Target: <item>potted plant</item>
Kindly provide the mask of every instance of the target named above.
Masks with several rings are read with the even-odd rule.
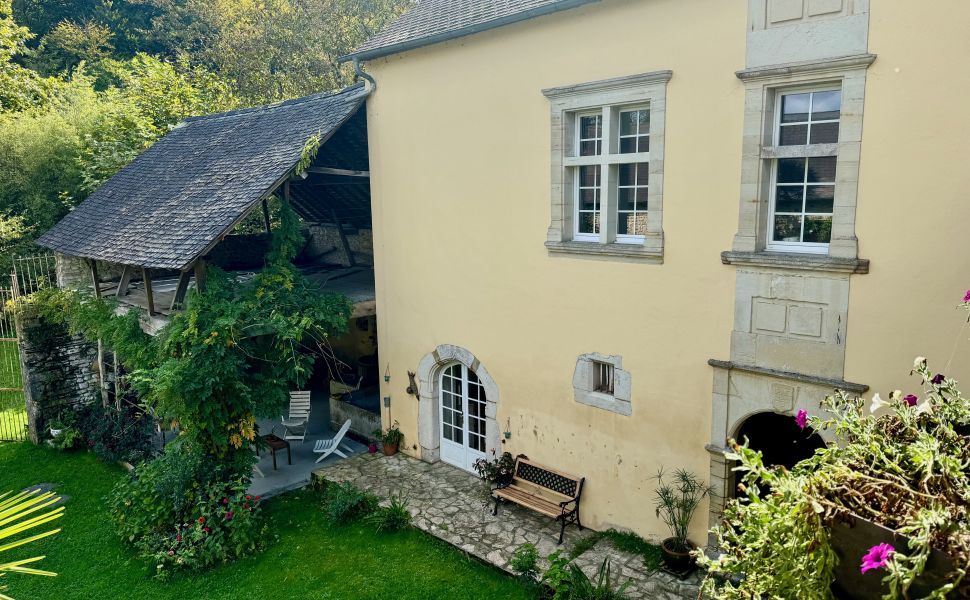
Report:
[[[48,424],[51,437],[56,438],[62,434],[64,430],[68,427],[68,423],[63,414],[61,413],[51,419]]]
[[[386,431],[376,430],[372,433],[380,440],[382,446],[383,452],[387,457],[395,454],[399,451],[399,447],[404,438],[404,434],[400,431],[398,421],[395,421]]]
[[[655,498],[656,515],[663,520],[670,530],[671,537],[664,539],[661,544],[664,564],[671,570],[680,573],[693,568],[695,562],[692,553],[697,548],[688,538],[690,524],[694,513],[704,498],[710,494],[711,488],[692,473],[681,468],[674,472],[672,484],[668,482],[662,469],[655,478],[657,482]]]
[[[473,464],[474,469],[481,479],[494,488],[504,487],[511,483],[514,474],[515,460],[509,452],[505,452],[500,456],[496,458],[496,453],[493,449],[492,453],[493,459],[489,460],[484,458],[477,459]]]
[[[822,400],[822,417],[801,409],[795,419],[800,427],[834,431],[837,440],[791,469],[764,466],[761,454],[733,441],[727,458],[738,462],[741,498],[726,503],[723,525],[713,529],[721,554],[718,558],[698,557],[702,564],[735,582],[721,585],[711,577],[703,584],[707,597],[732,600],[753,597],[842,598],[850,600],[874,600],[886,597],[925,598],[970,598],[970,578],[965,575],[970,565],[970,493],[970,443],[960,431],[970,420],[970,400],[963,398],[954,381],[929,369],[925,357],[915,359],[912,372],[920,378],[920,389],[892,391],[886,401],[877,393],[867,400],[841,392]]]

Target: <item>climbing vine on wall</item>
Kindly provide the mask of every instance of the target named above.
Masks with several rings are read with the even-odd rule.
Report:
[[[315,355],[326,346],[329,337],[343,332],[351,315],[351,304],[345,297],[323,294],[291,264],[302,242],[297,216],[290,208],[284,206],[265,268],[245,284],[217,268],[210,268],[205,293],[191,292],[186,310],[175,315],[155,338],[143,332],[134,311],[119,315],[113,301],[95,298],[70,290],[44,290],[34,295],[22,307],[53,323],[63,323],[90,340],[102,339],[106,347],[117,354],[130,372],[129,381],[141,399],[155,414],[178,421],[187,441],[240,475],[248,475],[252,463],[256,418],[280,415],[285,405],[288,390],[303,385],[310,376]]]

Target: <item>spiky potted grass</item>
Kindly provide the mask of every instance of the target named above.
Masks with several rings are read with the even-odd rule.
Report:
[[[5,540],[46,524],[63,516],[64,506],[57,506],[38,515],[36,513],[52,507],[62,499],[52,493],[39,490],[28,490],[14,494],[8,492],[0,495],[0,540]],[[27,566],[42,560],[44,556],[0,563],[0,579],[9,573],[48,576],[56,576],[53,572],[35,569]],[[19,547],[58,533],[61,529],[54,529],[45,532],[3,543],[0,547],[0,553]],[[0,584],[0,600],[13,600],[8,596],[3,594],[7,587]]]
[[[693,568],[695,561],[691,554],[697,547],[688,539],[690,525],[694,513],[704,498],[710,494],[711,488],[692,473],[683,469],[678,469],[674,472],[672,484],[665,479],[665,474],[662,469],[656,477],[655,504],[657,516],[663,520],[671,532],[671,537],[662,541],[663,562],[670,569],[679,573]]]

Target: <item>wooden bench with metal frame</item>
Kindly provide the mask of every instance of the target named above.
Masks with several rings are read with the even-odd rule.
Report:
[[[497,515],[499,502],[504,499],[552,518],[561,523],[561,528],[558,544],[562,544],[566,525],[575,522],[582,532],[583,528],[579,513],[580,498],[585,479],[546,467],[520,456],[516,458],[512,479],[509,484],[497,486],[491,493],[495,503],[493,515]]]

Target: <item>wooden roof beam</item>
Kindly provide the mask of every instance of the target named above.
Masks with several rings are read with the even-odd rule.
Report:
[[[350,177],[357,177],[370,178],[370,171],[351,170],[326,167],[311,167],[306,170],[306,172],[315,174],[334,175]]]

